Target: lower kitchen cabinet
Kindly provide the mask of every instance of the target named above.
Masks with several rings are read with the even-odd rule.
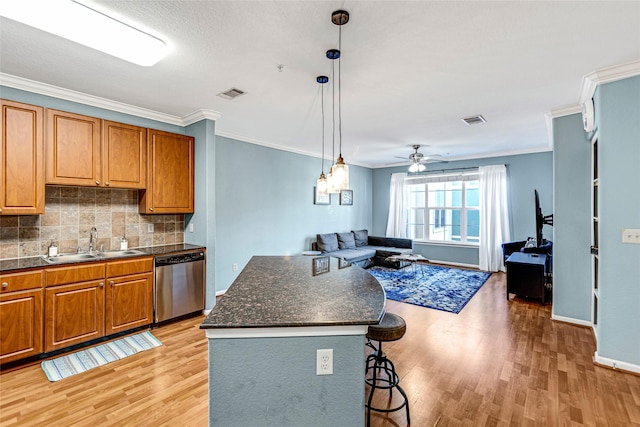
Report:
[[[104,293],[104,279],[51,287],[46,289],[45,353],[104,336]]]
[[[107,265],[107,279],[105,311],[106,315],[105,334],[108,335],[151,324],[153,317],[153,257],[112,262]]]
[[[0,280],[0,364],[58,350],[107,336],[150,325],[153,320],[153,257],[146,257],[68,265],[1,275]]]
[[[0,364],[2,364],[42,353],[43,349],[43,290],[42,271],[19,273],[2,275],[0,279],[0,326]]]

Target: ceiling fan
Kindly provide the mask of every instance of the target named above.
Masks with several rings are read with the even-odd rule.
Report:
[[[440,160],[441,155],[436,154],[428,155],[426,156],[418,151],[421,145],[413,145],[414,152],[408,156],[409,162],[395,163],[393,165],[410,164],[408,171],[413,173],[418,172],[422,172],[426,170],[425,164],[430,163],[434,163],[439,162],[446,163],[446,161]],[[404,159],[404,157],[395,156],[396,158],[400,158]],[[390,166],[393,164],[388,164]]]

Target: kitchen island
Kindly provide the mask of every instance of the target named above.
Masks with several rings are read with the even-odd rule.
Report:
[[[364,410],[365,336],[369,325],[378,323],[384,314],[385,294],[379,282],[366,271],[356,266],[342,266],[338,259],[329,258],[328,272],[313,275],[318,258],[304,257],[254,256],[201,325],[209,341],[209,424],[231,426],[308,426],[364,425]],[[317,375],[317,350],[333,350],[332,374]]]

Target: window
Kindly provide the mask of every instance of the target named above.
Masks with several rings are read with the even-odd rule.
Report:
[[[477,173],[475,174],[453,176],[449,175],[431,176],[408,180],[409,202],[408,229],[410,238],[425,241],[456,242],[470,244],[479,244],[480,231],[479,204],[479,183]]]

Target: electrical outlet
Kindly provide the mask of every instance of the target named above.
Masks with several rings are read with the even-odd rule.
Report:
[[[236,272],[238,269],[238,265],[237,263],[233,263],[232,266],[232,271]]]
[[[147,229],[148,227],[148,233],[153,233],[154,231],[154,225],[153,223],[149,223]]]
[[[194,227],[193,223],[190,223],[189,226],[189,232],[193,233],[194,231]]]
[[[333,375],[333,349],[317,349],[317,358],[316,375]]]
[[[640,229],[623,229],[622,234],[622,242],[625,243],[640,244]]]

